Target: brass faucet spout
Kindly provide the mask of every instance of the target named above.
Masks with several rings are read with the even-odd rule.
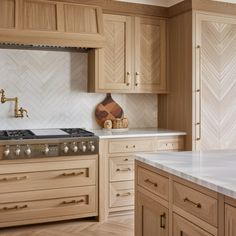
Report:
[[[2,89],[0,90],[1,98],[1,103],[10,102],[15,102],[15,110],[14,108],[15,116],[16,118],[20,118],[18,117],[23,118],[25,113],[26,117],[28,117],[28,112],[27,110],[22,108],[22,106],[19,110],[19,102],[18,97],[10,98],[6,98],[5,93],[6,92]]]

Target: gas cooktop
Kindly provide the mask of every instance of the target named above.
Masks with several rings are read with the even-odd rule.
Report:
[[[83,137],[91,137],[95,136],[94,133],[88,131],[84,129],[78,128],[65,128],[61,129],[42,129],[22,130],[0,130],[0,140],[13,140],[32,139],[41,139],[60,138]]]

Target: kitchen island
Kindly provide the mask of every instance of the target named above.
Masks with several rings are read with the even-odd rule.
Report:
[[[145,154],[141,154],[136,157],[135,166],[135,190],[136,198],[135,208],[136,236],[146,235],[150,236],[154,235],[163,236],[208,236],[212,235],[225,236],[236,236],[236,150],[216,150],[218,151],[194,152],[181,152]]]

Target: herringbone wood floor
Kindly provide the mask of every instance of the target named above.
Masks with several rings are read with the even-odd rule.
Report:
[[[42,224],[29,226],[16,227],[5,229],[0,229],[0,236],[134,236],[134,215],[127,215],[125,216],[113,217],[109,218],[107,222],[101,223],[96,222],[93,220],[68,221],[64,222],[46,224]]]

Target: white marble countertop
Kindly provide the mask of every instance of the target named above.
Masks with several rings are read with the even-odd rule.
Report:
[[[135,159],[152,166],[192,182],[230,197],[236,199],[236,150],[215,150],[217,151],[187,152],[178,152],[158,154],[157,153],[149,154],[139,154]]]
[[[182,135],[186,135],[186,133],[185,132],[169,130],[164,129],[152,128],[145,128],[141,129],[130,129],[127,131],[123,132],[115,133],[111,131],[103,130],[92,130],[100,139],[104,139],[121,138],[129,138],[148,137],[169,136],[175,136]]]

